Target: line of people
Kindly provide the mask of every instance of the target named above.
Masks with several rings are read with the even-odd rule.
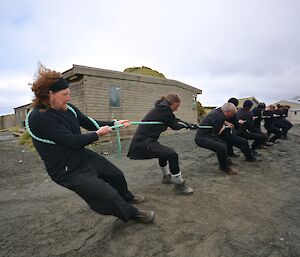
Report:
[[[229,157],[236,157],[233,151],[233,146],[238,147],[245,156],[245,161],[252,162],[263,161],[258,155],[256,149],[264,149],[273,145],[277,139],[281,138],[286,139],[288,131],[293,125],[286,119],[288,112],[288,106],[284,106],[278,105],[276,110],[274,105],[267,106],[263,103],[261,103],[251,111],[253,104],[252,100],[246,100],[241,109],[236,109],[239,103],[237,98],[230,98],[223,106],[214,110],[204,117],[200,125],[208,125],[213,126],[213,130],[198,129],[195,140],[197,145],[216,152],[221,170],[229,174],[237,174],[238,170],[232,167],[232,161]],[[261,127],[262,120],[264,120],[264,125],[266,129],[267,133],[262,132]],[[252,142],[251,147],[248,142],[250,139]]]
[[[114,215],[123,221],[134,220],[144,223],[151,223],[154,219],[154,212],[150,210],[142,210],[133,206],[145,201],[145,197],[130,192],[123,172],[104,157],[84,147],[111,133],[113,121],[105,121],[95,120],[100,128],[99,130],[94,123],[76,107],[68,103],[71,99],[69,84],[62,77],[60,73],[40,66],[31,90],[34,92],[33,109],[28,118],[28,126],[34,136],[32,140],[35,147],[45,165],[47,171],[52,180],[58,184],[71,190],[80,196],[95,212],[106,215]],[[288,109],[280,106],[276,109],[272,106],[261,104],[251,112],[252,102],[247,100],[241,109],[237,110],[238,101],[233,97],[221,107],[214,110],[204,117],[200,125],[209,127],[203,128],[176,118],[174,112],[180,107],[180,97],[176,94],[169,94],[156,101],[152,109],[146,115],[142,121],[158,121],[163,123],[159,125],[139,125],[132,139],[128,154],[129,158],[136,160],[157,159],[162,172],[162,183],[167,184],[173,184],[176,192],[185,195],[193,194],[193,190],[185,181],[179,165],[179,157],[174,149],[160,144],[158,140],[161,134],[169,128],[175,130],[186,129],[197,130],[195,141],[198,146],[211,150],[217,153],[221,170],[229,174],[236,174],[237,170],[232,167],[232,162],[230,158],[236,156],[232,147],[238,147],[245,156],[245,160],[249,162],[262,161],[257,155],[256,149],[268,147],[280,137],[286,137],[288,130],[293,126],[285,119]],[[267,135],[261,131],[260,124],[264,118]],[[122,120],[118,122],[126,127],[130,126],[130,120]],[[81,134],[80,126],[92,132]],[[254,140],[250,148],[248,140]],[[69,110],[71,105],[73,111]]]

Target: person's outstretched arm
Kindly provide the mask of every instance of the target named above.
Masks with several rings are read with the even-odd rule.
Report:
[[[77,119],[78,119],[80,126],[90,131],[96,131],[97,129],[97,128],[94,124],[88,117],[89,116],[84,115],[78,108],[71,104],[69,104],[75,111],[77,115]],[[99,127],[108,126],[112,126],[114,125],[114,121],[103,121],[95,120]]]

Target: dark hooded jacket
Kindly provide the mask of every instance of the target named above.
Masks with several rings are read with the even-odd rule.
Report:
[[[160,145],[157,141],[159,138],[161,133],[167,130],[168,127],[174,130],[179,130],[186,127],[180,120],[176,118],[167,101],[165,100],[158,100],[155,104],[154,108],[151,109],[143,119],[142,121],[156,121],[164,123],[160,125],[139,125],[132,139],[128,154],[127,156],[132,159],[149,159],[156,158],[165,157],[173,153],[174,151],[173,149]]]
[[[252,112],[252,113],[255,118],[253,122],[254,128],[259,129],[260,131],[261,127],[261,122],[263,119],[262,117],[264,109],[259,107],[254,107],[251,112]]]
[[[242,133],[247,131],[252,132],[256,132],[255,128],[254,127],[253,116],[252,112],[246,109],[246,108],[242,108],[238,110],[236,115],[238,120],[243,120],[246,122],[243,124],[241,124],[239,129],[234,129],[233,131],[235,135],[238,135]]]
[[[196,140],[207,137],[217,137],[220,131],[224,124],[224,122],[226,119],[226,118],[221,108],[218,108],[212,111],[204,117],[200,124],[200,126],[212,126],[212,128],[199,128],[197,131],[196,136]]]

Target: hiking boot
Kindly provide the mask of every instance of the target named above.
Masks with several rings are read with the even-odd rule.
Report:
[[[164,184],[174,184],[174,182],[173,182],[171,174],[167,174],[169,175],[163,175],[162,182]]]
[[[258,162],[262,161],[262,158],[255,156],[251,157],[253,158],[246,158],[246,160],[244,161],[251,162]]]
[[[175,190],[179,193],[185,195],[192,194],[194,190],[186,185],[184,180],[181,184],[175,184]]]
[[[238,174],[238,170],[234,168],[230,167],[229,167],[225,169],[220,169],[223,171],[227,173],[227,174],[234,175]]]
[[[150,211],[142,210],[138,210],[137,216],[135,218],[136,221],[141,223],[148,224],[153,222],[154,218],[154,212],[149,210]]]
[[[145,201],[145,197],[141,195],[134,195],[134,198],[129,202],[132,204],[139,204],[144,202]]]

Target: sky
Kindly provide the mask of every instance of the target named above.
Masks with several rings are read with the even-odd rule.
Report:
[[[73,0],[48,1],[26,0],[13,1],[9,0],[0,0],[0,115],[13,113],[13,107],[29,103],[33,97],[29,83],[33,82],[38,62],[43,63],[46,67],[63,72],[76,64],[121,71],[128,67],[139,66],[146,66],[161,72],[169,79],[175,79],[203,90],[203,94],[198,98],[203,105],[216,106],[223,104],[229,97],[240,97],[255,96],[258,100],[270,103],[300,95],[300,0],[187,0],[183,1],[171,0],[154,0],[150,1],[140,0],[87,0],[83,1]]]

